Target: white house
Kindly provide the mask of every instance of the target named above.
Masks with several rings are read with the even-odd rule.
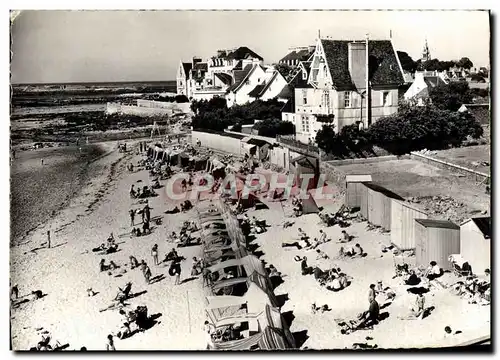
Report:
[[[403,72],[402,68],[391,40],[350,41],[326,39],[318,39],[312,61],[306,85],[294,88],[295,96],[295,111],[294,116],[297,140],[307,143],[314,140],[317,132],[325,122],[333,124],[337,132],[344,126],[359,123],[368,126],[379,118],[393,114],[398,110],[398,87],[404,83]],[[369,82],[370,111],[367,117],[367,82]]]
[[[248,95],[255,100],[258,99],[265,101],[276,97],[280,94],[283,89],[287,84],[287,83],[283,75],[272,67],[266,69],[264,78],[263,78],[261,83],[256,86],[250,91]]]
[[[226,96],[227,106],[230,107],[235,104],[241,105],[255,100],[249,94],[255,87],[263,82],[265,78],[265,69],[262,65],[250,64],[245,66],[242,70],[236,70],[233,72],[235,81],[228,89]]]
[[[429,90],[439,85],[448,84],[449,81],[446,74],[442,72],[432,71],[425,71],[421,72],[415,72],[415,80],[405,93],[404,98],[405,100],[413,102],[419,106],[423,105],[425,99],[429,99]]]

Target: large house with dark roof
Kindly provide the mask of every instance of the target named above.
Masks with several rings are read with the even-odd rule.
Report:
[[[205,62],[200,59],[194,57],[192,63],[180,63],[177,78],[177,93],[186,95],[188,98],[198,100],[204,99],[208,100],[216,96],[225,97],[229,89],[239,85],[242,77],[255,65],[262,65],[263,58],[247,47],[243,46],[235,49],[223,50],[219,50],[215,56]]]
[[[312,45],[314,46],[301,47],[289,48],[288,53],[283,58],[279,60],[279,63],[290,66],[297,66],[304,61],[308,61],[314,52],[316,46]]]
[[[390,40],[368,40],[368,62],[366,53],[367,45],[366,40],[358,41],[352,41],[325,39],[318,39],[310,66],[307,82],[295,87],[294,91],[295,105],[294,118],[297,140],[307,143],[315,140],[317,131],[321,129],[325,121],[334,125],[337,132],[344,126],[354,124],[359,124],[366,126],[380,118],[396,113],[398,109],[398,87],[404,83],[403,71],[395,50]],[[367,79],[369,83],[371,116],[367,117],[366,111],[367,107]]]

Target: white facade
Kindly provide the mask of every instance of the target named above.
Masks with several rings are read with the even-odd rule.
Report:
[[[242,105],[255,100],[248,95],[257,85],[261,84],[265,77],[265,72],[263,68],[259,65],[253,65],[253,67],[245,78],[237,88],[229,92],[226,96],[227,103],[228,107],[237,104]]]
[[[271,76],[270,82],[267,86],[265,92],[261,95],[260,99],[265,101],[277,97],[283,89],[287,84],[286,80],[285,79],[278,71],[274,70]]]
[[[438,78],[445,83],[449,82],[448,81],[448,76],[444,72],[415,72],[415,80],[405,93],[403,98],[406,100],[410,100],[420,96],[424,97],[428,97],[428,85],[425,80],[426,77],[431,77]]]

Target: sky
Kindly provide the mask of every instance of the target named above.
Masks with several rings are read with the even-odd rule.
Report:
[[[101,82],[124,81],[156,81],[175,80],[177,68],[181,59],[187,63],[194,55],[209,59],[219,49],[247,46],[263,57],[266,63],[274,63],[287,54],[288,47],[314,45],[320,29],[321,37],[347,40],[364,39],[367,32],[372,39],[388,39],[392,29],[392,40],[397,51],[406,51],[415,60],[419,59],[426,37],[430,48],[431,56],[443,60],[453,60],[468,56],[476,67],[489,65],[490,37],[489,14],[485,11],[137,11],[76,11],[39,10],[22,12],[11,25],[11,83]]]

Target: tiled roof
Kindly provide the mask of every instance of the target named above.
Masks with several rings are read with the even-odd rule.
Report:
[[[243,70],[239,70],[233,71],[234,77],[234,83],[228,88],[228,92],[234,91],[237,90],[246,77],[249,75],[254,68],[255,67],[249,64]]]
[[[252,58],[256,58],[260,60],[264,59],[259,55],[245,46],[242,46],[230,53],[225,57],[228,59],[233,59],[238,60]]]
[[[369,42],[369,75],[372,86],[397,85],[403,84],[404,80],[391,41],[387,40],[373,40]],[[329,70],[331,74],[334,87],[338,89],[349,89],[354,90],[355,86],[349,73],[348,54],[348,44],[352,41],[328,40],[321,40]]]
[[[186,77],[189,77],[189,73],[192,68],[192,63],[185,63],[183,62],[182,64]]]
[[[221,80],[225,85],[231,85],[232,81],[232,77],[228,74],[224,73],[215,73],[215,76]]]
[[[311,52],[309,49],[301,49],[303,50],[295,51],[295,50],[290,52],[278,62],[282,62],[295,60],[304,61],[308,60],[314,51],[314,48]]]
[[[281,109],[281,112],[284,113],[294,113],[295,111],[294,103],[294,99],[292,96],[285,104]],[[280,97],[282,96],[277,96]]]

